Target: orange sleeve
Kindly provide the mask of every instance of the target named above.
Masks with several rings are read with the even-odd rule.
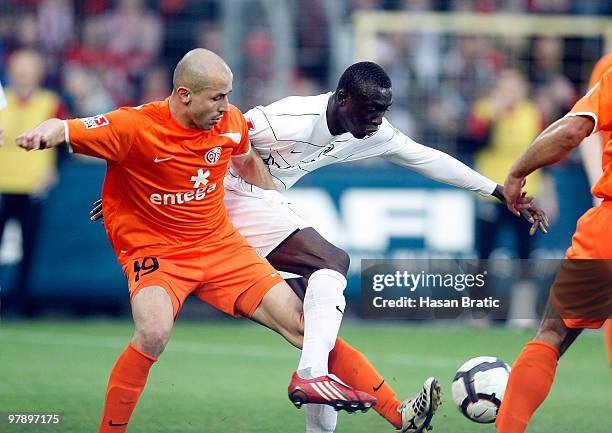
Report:
[[[599,82],[589,90],[589,92],[576,103],[568,115],[573,116],[580,115],[593,117],[595,124],[593,133],[599,131],[612,131],[612,69],[608,69]]]
[[[79,153],[115,162],[121,162],[129,151],[133,142],[131,138],[134,130],[138,124],[138,116],[134,114],[134,109],[125,107],[109,113],[86,118],[72,119],[67,121],[67,141],[72,151]]]
[[[239,156],[247,154],[250,150],[249,133],[247,123],[241,111],[232,106],[233,110],[232,114],[235,116],[237,128],[240,130],[240,141],[234,149],[233,148],[232,156]]]

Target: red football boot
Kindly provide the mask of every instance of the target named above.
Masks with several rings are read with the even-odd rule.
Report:
[[[376,398],[364,392],[355,390],[349,387],[330,376],[322,376],[311,379],[302,379],[295,371],[288,388],[288,397],[298,409],[304,404],[323,404],[331,406],[338,411],[345,410],[350,413],[360,410],[365,412],[375,405],[377,401]]]

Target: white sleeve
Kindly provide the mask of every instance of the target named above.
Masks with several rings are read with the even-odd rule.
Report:
[[[393,163],[413,170],[421,174],[434,180],[462,188],[478,192],[482,195],[487,196],[491,195],[497,185],[494,181],[482,175],[448,154],[432,148],[422,145],[407,138],[407,143],[399,149],[381,156],[387,160]]]
[[[244,116],[247,122],[249,137],[252,146],[258,149],[262,146],[269,147],[271,143],[275,143],[277,139],[269,118],[265,112],[265,107],[261,106],[258,106],[251,109],[244,114]]]
[[[0,110],[1,110],[7,107],[7,102],[1,83],[0,85]]]

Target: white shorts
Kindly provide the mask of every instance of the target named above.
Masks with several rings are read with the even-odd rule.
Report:
[[[242,179],[228,173],[224,180],[225,194],[224,201],[230,220],[236,228],[256,250],[260,256],[265,257],[294,232],[309,226],[299,214],[292,207],[286,196],[275,190],[264,190],[248,183]]]

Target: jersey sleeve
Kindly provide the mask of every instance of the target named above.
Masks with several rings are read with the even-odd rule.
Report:
[[[138,116],[134,113],[134,109],[125,107],[108,113],[85,118],[66,120],[66,141],[73,152],[95,157],[115,162],[121,162],[130,150],[133,141],[131,137],[138,126]]]
[[[453,157],[436,149],[431,148],[410,140],[408,143],[399,150],[382,155],[384,158],[393,163],[412,170],[434,180],[461,188],[477,192],[484,196],[491,195],[497,185],[494,181],[482,175]]]
[[[233,148],[232,156],[243,156],[249,153],[251,145],[250,143],[247,122],[243,114],[235,107],[235,112],[234,116],[236,117],[239,127],[240,131],[240,141],[234,149]]]
[[[591,88],[588,93],[577,102],[567,116],[588,116],[592,117],[595,123],[592,133],[600,131],[612,131],[612,69],[608,69],[600,81]]]
[[[248,130],[249,138],[254,147],[259,149],[260,147],[269,147],[270,143],[275,143],[277,139],[265,111],[265,107],[261,106],[256,106],[245,113]]]

